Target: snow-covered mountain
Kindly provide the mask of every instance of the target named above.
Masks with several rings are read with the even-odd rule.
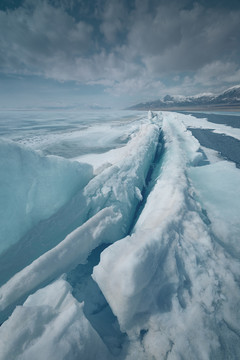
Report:
[[[150,102],[140,103],[131,107],[130,109],[137,110],[161,109],[170,108],[181,108],[183,109],[189,107],[218,107],[225,106],[227,107],[240,106],[240,84],[235,86],[228,89],[222,93],[217,95],[209,93],[205,93],[192,96],[171,95],[167,95],[162,99],[155,100]]]

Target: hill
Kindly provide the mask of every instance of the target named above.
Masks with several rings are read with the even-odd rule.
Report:
[[[140,103],[132,106],[128,109],[135,110],[162,110],[160,109],[169,110],[201,109],[218,109],[233,108],[240,109],[240,85],[237,85],[226,90],[222,93],[215,95],[210,93],[206,93],[197,95],[189,96],[183,96],[179,95],[173,96],[171,95],[167,95],[162,99],[155,100],[150,102]]]

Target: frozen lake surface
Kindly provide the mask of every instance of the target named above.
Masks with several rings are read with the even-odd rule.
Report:
[[[188,114],[165,112],[108,111],[104,112],[36,111],[0,111],[0,356],[0,360],[116,359],[121,360],[184,359],[215,360],[238,359],[240,355],[240,160],[240,114]]]

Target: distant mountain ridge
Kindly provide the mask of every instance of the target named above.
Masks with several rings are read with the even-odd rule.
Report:
[[[227,108],[240,107],[240,85],[236,85],[224,91],[223,93],[216,95],[210,93],[206,93],[192,96],[184,96],[178,95],[176,96],[166,95],[162,100],[160,99],[153,101],[142,103],[137,104],[130,107],[129,109],[134,110],[147,110],[170,109],[181,109],[183,110],[189,108],[214,108]]]

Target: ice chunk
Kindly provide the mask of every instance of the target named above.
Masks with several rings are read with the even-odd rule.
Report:
[[[109,359],[110,355],[106,347],[96,332],[92,327],[84,315],[83,310],[83,303],[79,303],[72,295],[70,285],[62,278],[50,285],[38,291],[33,295],[29,296],[23,305],[16,308],[11,316],[0,328],[0,356],[1,360],[19,359],[24,360],[34,359],[38,360],[47,359],[55,360],[68,359]]]
[[[71,203],[72,209],[69,209],[70,217],[66,215],[66,219],[61,220],[71,222],[73,217],[75,219],[79,217],[79,222],[83,222],[97,214],[101,210],[107,207],[114,206],[118,214],[122,214],[116,218],[113,214],[113,220],[106,224],[106,232],[112,235],[110,240],[115,241],[126,235],[132,223],[136,207],[140,199],[139,194],[136,194],[136,188],[142,191],[150,165],[153,160],[158,142],[159,131],[159,126],[155,124],[143,124],[127,145],[125,151],[125,156],[118,161],[115,165],[111,166],[92,179],[85,187],[81,193],[80,200],[74,198],[74,202]],[[43,281],[48,280],[60,274],[66,270],[64,261],[57,263],[57,273],[53,265],[57,261],[59,253],[52,250],[41,257],[40,259],[44,259],[43,266],[39,264],[38,260],[24,269],[6,284],[1,289],[3,295],[1,303],[4,308],[16,300],[22,295],[27,293],[32,289]],[[93,241],[91,237],[89,240],[89,247],[90,251],[100,244],[102,240]],[[42,277],[35,272],[35,266],[43,268]],[[48,266],[48,256],[55,259],[52,264],[52,266]],[[114,234],[110,231],[112,222],[116,225]],[[74,255],[81,254],[81,244],[79,244],[78,252],[74,252]],[[75,264],[71,257],[66,257],[71,263]],[[96,226],[96,221],[88,227]],[[19,291],[13,290],[16,285]],[[17,273],[13,267],[12,273]],[[19,286],[20,277],[22,280]],[[28,247],[25,251],[28,252]],[[109,223],[109,229],[107,229]]]
[[[163,120],[163,128],[166,148],[162,166],[157,177],[156,183],[135,226],[133,235],[122,239],[102,252],[100,264],[94,268],[93,277],[97,282],[104,294],[124,331],[133,326],[136,313],[143,313],[154,307],[154,290],[150,290],[152,296],[146,297],[146,287],[150,284],[157,270],[159,263],[169,249],[172,241],[177,241],[179,236],[173,225],[182,222],[187,207],[185,198],[188,190],[188,181],[185,174],[187,166],[195,163],[201,159],[202,154],[198,152],[199,146],[198,142],[178,119],[175,114]],[[108,276],[111,267],[111,277]]]
[[[14,276],[4,285],[0,289],[0,309],[2,310],[47,280],[49,281],[61,275],[62,273],[70,270],[78,264],[85,263],[86,260],[91,251],[102,243],[111,242],[119,238],[119,230],[116,225],[121,217],[121,214],[110,207],[100,211],[93,217],[66,237],[59,245],[45,253],[28,266]]]
[[[121,224],[122,234],[126,234],[131,226],[136,207],[139,202],[142,189],[143,189],[148,172],[155,155],[160,131],[159,125],[153,124],[144,124],[140,126],[139,131],[135,133],[121,154],[122,156],[111,166],[107,168],[89,182],[89,183],[84,189],[84,195],[87,200],[87,205],[89,208],[89,214],[93,215],[98,211],[105,206],[109,206],[113,205],[118,208],[122,215]],[[140,191],[136,190],[137,187]]]
[[[128,359],[137,358],[142,359],[156,357],[173,359],[186,358],[206,359],[213,358],[223,359],[239,353],[240,313],[238,307],[240,292],[236,278],[240,271],[239,262],[225,254],[224,249],[214,242],[214,237],[201,207],[194,197],[194,191],[188,176],[188,169],[194,172],[201,155],[198,151],[199,145],[182,124],[176,114],[164,114],[163,127],[165,146],[164,157],[157,173],[154,187],[148,198],[131,236],[126,237],[102,251],[100,263],[93,269],[93,279],[97,282],[118,320],[122,331],[126,331],[130,339]],[[200,181],[204,179],[204,166],[197,167],[196,177],[203,171]]]
[[[240,230],[237,215],[239,211],[239,194],[237,190],[239,179],[239,170],[223,161],[208,165],[202,161],[202,153],[198,142],[187,129],[189,116],[173,113],[153,114],[135,129],[130,141],[119,150],[114,150],[96,158],[94,165],[97,175],[88,182],[57,215],[42,222],[42,226],[52,227],[53,231],[46,230],[44,240],[48,241],[49,232],[59,244],[38,258],[3,285],[0,291],[0,300],[5,320],[10,312],[9,305],[21,304],[29,293],[54,280],[52,284],[30,296],[23,306],[18,306],[0,329],[0,356],[4,359],[38,359],[38,355],[47,358],[101,358],[106,359],[110,356],[102,341],[108,346],[114,357],[120,360],[143,360],[155,358],[182,359],[217,359],[238,358],[239,351],[240,317],[239,304],[240,292],[238,279],[240,270],[237,236]],[[55,281],[56,277],[73,268],[67,278],[74,288],[74,299],[68,284],[62,279]],[[101,252],[101,258],[93,273],[94,282],[89,280],[93,265],[98,263]],[[162,151],[156,151],[161,140],[159,124],[163,138]],[[43,239],[38,234],[39,227],[35,227],[36,240]],[[106,242],[113,242],[123,238],[103,250]],[[135,218],[137,204],[141,201],[141,205]],[[75,300],[85,301],[84,307]],[[62,222],[59,231],[54,230]],[[117,318],[113,316],[107,301]],[[118,329],[118,321],[123,334]]]
[[[17,242],[27,231],[41,220],[48,218],[70,199],[77,190],[85,186],[93,176],[92,167],[87,164],[81,164],[77,162],[73,162],[57,157],[52,156],[48,157],[42,156],[36,152],[30,150],[11,142],[1,140],[0,145],[0,249],[0,253],[11,245]]]

